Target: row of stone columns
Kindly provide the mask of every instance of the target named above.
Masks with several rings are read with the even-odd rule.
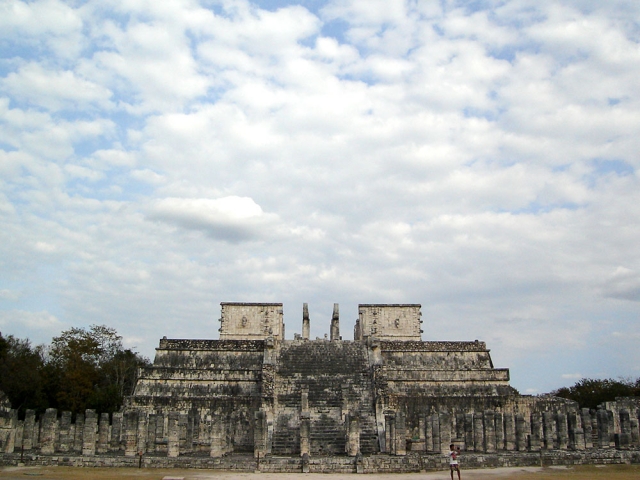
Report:
[[[489,410],[482,412],[452,415],[444,413],[430,415],[420,420],[420,438],[416,445],[422,447],[428,452],[448,452],[450,443],[464,447],[465,450],[489,453],[499,451],[533,451],[557,449],[581,450],[595,448],[608,448],[614,446],[622,448],[640,444],[638,425],[638,419],[631,416],[628,410],[623,409],[619,413],[620,432],[613,434],[613,412],[601,409],[594,413],[587,408],[580,411],[534,413],[526,418],[521,414],[506,413]],[[386,414],[385,419],[386,442],[396,435],[398,414],[394,415]],[[387,449],[388,453],[401,454],[399,449],[394,450],[395,442]]]

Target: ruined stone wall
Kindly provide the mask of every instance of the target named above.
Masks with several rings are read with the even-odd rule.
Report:
[[[383,340],[421,341],[421,313],[419,304],[360,304],[358,308],[359,314],[354,334],[355,340],[363,340],[370,337],[374,337]]]
[[[276,340],[284,340],[283,306],[281,303],[221,303],[222,311],[220,320],[221,324],[219,331],[221,340],[241,340],[264,339],[271,337]]]

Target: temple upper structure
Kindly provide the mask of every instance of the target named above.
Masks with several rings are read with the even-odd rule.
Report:
[[[221,321],[220,334],[220,340],[248,340],[265,339],[270,337],[276,340],[284,340],[283,303],[238,303],[224,302],[220,304],[222,308],[220,323]]]

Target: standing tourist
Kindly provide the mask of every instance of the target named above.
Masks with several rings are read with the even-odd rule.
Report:
[[[456,471],[458,476],[458,480],[461,478],[460,470],[457,458],[460,452],[460,448],[453,445],[455,444],[450,444],[450,452],[448,453],[449,457],[450,471],[451,479],[453,480],[454,478],[453,472]]]

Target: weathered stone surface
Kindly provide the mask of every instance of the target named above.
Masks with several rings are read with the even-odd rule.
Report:
[[[545,461],[556,464],[614,458],[604,451],[614,444],[621,452],[638,444],[638,420],[640,399],[621,399],[601,405],[600,411],[578,410],[575,402],[550,396],[535,397],[521,396],[510,387],[508,369],[495,369],[485,342],[422,342],[414,330],[420,324],[419,305],[362,305],[357,341],[341,341],[336,307],[330,339],[310,340],[298,335],[296,340],[282,340],[274,326],[282,322],[281,304],[223,304],[225,338],[218,340],[161,339],[153,366],[142,370],[134,393],[126,402],[123,411],[111,416],[90,411],[72,421],[70,413],[46,412],[37,423],[31,410],[23,422],[14,421],[8,408],[0,407],[0,450],[8,452],[16,439],[50,456],[81,451],[85,458],[77,462],[83,465],[126,465],[142,451],[144,462],[162,464],[161,458],[179,465],[188,460],[201,469],[227,465],[234,454],[255,459],[251,467],[260,471],[301,472],[306,462],[309,472],[415,471],[445,464],[450,442],[464,449],[466,465],[493,466]],[[307,307],[303,311],[303,330],[308,314]],[[374,324],[380,337],[370,335]],[[285,467],[277,458],[288,458]]]

